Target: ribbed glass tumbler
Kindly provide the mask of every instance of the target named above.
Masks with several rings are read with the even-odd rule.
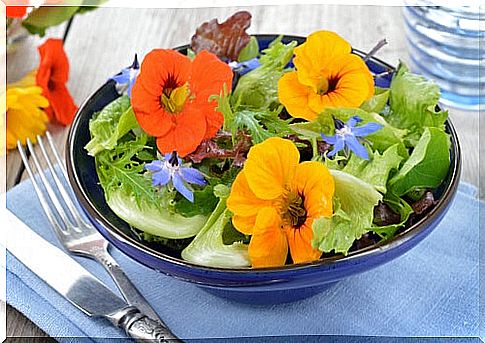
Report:
[[[434,0],[413,0],[412,5],[403,8],[406,35],[411,67],[413,71],[435,80],[441,88],[443,104],[463,109],[476,110],[485,109],[485,5],[467,6],[437,6]],[[441,5],[444,1],[438,1]]]

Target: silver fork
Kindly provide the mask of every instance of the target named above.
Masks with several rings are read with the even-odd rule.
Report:
[[[106,269],[128,303],[137,307],[151,318],[163,322],[128,278],[117,263],[108,252],[108,242],[79,212],[71,196],[56,172],[51,158],[43,142],[42,137],[37,136],[38,145],[51,173],[55,185],[48,181],[46,175],[41,167],[39,159],[30,140],[27,140],[27,145],[45,191],[40,186],[29,164],[25,150],[21,143],[17,141],[17,146],[26,169],[42,207],[55,233],[65,249],[72,253],[96,260]],[[60,167],[62,176],[67,180],[67,173],[49,131],[46,136],[55,160]],[[57,188],[60,197],[55,193]]]

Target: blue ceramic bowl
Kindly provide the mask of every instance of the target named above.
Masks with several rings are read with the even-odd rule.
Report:
[[[434,193],[438,199],[437,204],[426,216],[390,240],[351,252],[346,256],[341,255],[325,258],[309,263],[292,265],[276,268],[250,269],[228,269],[208,267],[193,264],[154,249],[133,237],[129,225],[115,215],[106,204],[103,191],[98,182],[94,161],[83,148],[90,139],[88,124],[93,114],[118,97],[113,81],[108,81],[91,96],[81,106],[71,127],[68,139],[66,154],[67,167],[70,181],[86,214],[101,234],[120,250],[133,259],[149,267],[182,280],[193,283],[216,295],[241,302],[256,304],[271,304],[294,301],[308,297],[320,292],[346,277],[371,269],[400,256],[419,243],[436,227],[448,210],[457,189],[461,166],[460,150],[456,133],[450,121],[446,122],[446,128],[451,136],[451,147],[450,152],[451,162],[448,174],[442,185]],[[373,57],[367,62],[370,69],[377,74],[394,68]],[[277,36],[273,35],[258,35],[261,50]],[[391,76],[378,79],[381,87],[389,86]],[[298,40],[301,44],[305,38],[287,36],[284,41]],[[356,54],[363,55],[360,51],[354,50]],[[181,47],[181,52],[188,47]]]

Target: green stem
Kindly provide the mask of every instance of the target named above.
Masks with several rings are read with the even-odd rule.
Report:
[[[311,143],[313,152],[313,159],[317,158],[319,154],[318,152],[318,148],[317,139],[316,137],[312,137],[311,139]]]

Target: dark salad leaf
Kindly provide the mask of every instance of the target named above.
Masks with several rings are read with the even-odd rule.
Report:
[[[251,25],[251,14],[246,11],[240,11],[231,16],[224,22],[219,24],[216,18],[204,23],[198,27],[195,34],[191,40],[191,49],[196,53],[206,50],[218,56],[219,58],[234,61],[238,60],[239,55],[241,51],[250,41],[250,36],[246,33],[246,29]]]

